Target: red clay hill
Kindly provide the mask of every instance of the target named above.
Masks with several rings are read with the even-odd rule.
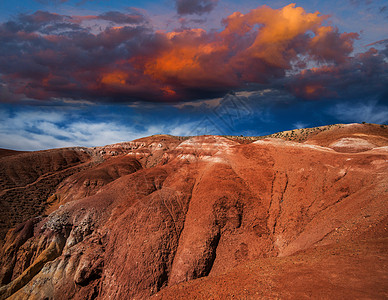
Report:
[[[309,298],[340,299],[388,299],[388,126],[371,124],[347,124],[296,130],[263,137],[202,136],[194,137],[153,136],[129,142],[94,148],[72,148],[22,153],[3,150],[0,160],[1,215],[0,224],[1,244],[0,299],[148,299],[296,299]]]

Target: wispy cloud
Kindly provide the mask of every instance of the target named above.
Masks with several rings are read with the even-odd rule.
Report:
[[[102,117],[97,120],[86,120],[72,113],[43,111],[23,111],[15,113],[11,113],[6,111],[0,111],[0,148],[5,148],[19,150],[38,150],[62,147],[83,146],[100,146],[124,141],[128,141],[142,137],[160,133],[176,135],[187,135],[192,132],[199,122],[190,121],[186,122],[176,120],[170,123],[157,123],[150,124],[140,127],[135,124],[131,125],[126,124],[116,121],[101,121]]]
[[[344,103],[339,103],[329,110],[329,113],[337,118],[337,119],[349,122],[356,122],[360,123],[363,122],[383,124],[388,123],[388,106],[379,104],[377,101],[369,101],[364,103],[361,102],[355,103],[348,102]]]
[[[306,128],[309,124],[302,121],[299,121],[295,123],[292,125],[292,127],[297,129]]]

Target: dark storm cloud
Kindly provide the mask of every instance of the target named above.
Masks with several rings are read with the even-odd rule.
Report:
[[[63,98],[113,102],[152,101],[183,101],[219,97],[231,90],[243,90],[254,84],[264,88],[284,88],[298,97],[309,99],[336,97],[364,92],[385,93],[387,76],[386,49],[380,50],[373,49],[352,58],[353,42],[358,35],[354,33],[339,33],[335,27],[322,25],[327,17],[305,12],[302,8],[290,5],[278,10],[263,6],[253,10],[246,14],[235,13],[224,20],[225,29],[219,32],[197,29],[186,29],[167,33],[155,31],[148,24],[145,17],[137,13],[126,14],[110,12],[97,16],[66,16],[39,11],[30,15],[23,14],[11,21],[0,24],[0,78],[3,83],[0,102],[10,101],[7,95],[22,95],[27,98],[45,100]],[[310,62],[315,68],[305,69]]]
[[[93,34],[90,30],[83,28],[80,24],[74,23],[72,18],[44,12],[37,12],[32,15],[20,15],[16,20],[0,24],[0,68],[3,80],[7,82],[10,90],[15,93],[23,92],[27,97],[38,99],[45,99],[58,96],[76,98],[93,98],[99,93],[90,86],[92,82],[98,80],[98,75],[99,70],[110,67],[110,64],[118,58],[124,59],[133,55],[138,51],[143,39],[147,39],[149,29],[141,26],[124,26],[117,28],[109,27],[97,34]],[[113,20],[118,17],[118,22],[128,21],[135,22],[130,18],[124,18],[124,14],[105,14],[100,18]],[[93,16],[87,19],[99,19]]]
[[[69,17],[43,11],[38,11],[30,15],[26,14],[21,14],[14,20],[9,21],[1,24],[2,33],[16,33],[20,32],[31,33],[37,31],[41,31],[45,28],[52,25],[59,26],[61,25],[73,27],[75,25],[70,23],[66,23]]]
[[[284,85],[298,97],[310,99],[331,98],[344,98],[342,99],[369,97],[372,95],[382,99],[388,92],[388,65],[387,61],[388,57],[388,44],[385,48],[379,51],[373,48],[364,53],[359,54],[340,64],[305,70],[295,76],[284,79]]]
[[[195,14],[201,15],[205,13],[208,13],[213,10],[216,6],[218,2],[218,0],[176,0],[176,6],[178,14],[182,15],[186,15]]]

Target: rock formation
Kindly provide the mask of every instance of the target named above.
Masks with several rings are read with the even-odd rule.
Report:
[[[0,159],[0,177],[2,217],[1,222],[2,238],[0,284],[0,299],[143,299],[148,298],[173,299],[278,298],[324,297],[329,298],[384,298],[388,296],[387,280],[388,274],[387,244],[388,198],[388,126],[373,124],[352,124],[327,126],[280,133],[265,137],[240,137],[218,136],[180,137],[160,135],[103,147],[62,149],[25,153],[9,152]]]

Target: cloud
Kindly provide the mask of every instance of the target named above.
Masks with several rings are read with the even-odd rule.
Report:
[[[42,149],[72,146],[97,146],[130,140],[159,133],[177,135],[226,134],[245,134],[252,128],[257,131],[258,123],[267,122],[269,110],[262,105],[258,108],[253,108],[253,102],[260,102],[250,97],[258,97],[259,94],[242,92],[244,93],[228,94],[224,98],[204,100],[199,107],[197,102],[191,102],[184,106],[170,105],[162,105],[154,103],[143,104],[138,107],[125,105],[90,105],[90,103],[82,103],[75,108],[67,99],[59,99],[49,106],[0,104],[0,148],[9,148],[19,150],[38,150]],[[246,129],[247,122],[252,126]]]
[[[139,24],[145,22],[145,17],[142,15],[138,13],[126,14],[122,14],[124,13],[114,11],[110,11],[105,13],[98,16],[97,19],[105,20],[113,22],[117,24]]]
[[[380,104],[376,101],[370,101],[362,103],[364,102],[352,103],[348,102],[346,103],[339,103],[329,110],[329,113],[337,118],[337,119],[349,122],[359,122],[357,123],[366,122],[371,123],[384,124],[388,123],[388,106]]]
[[[64,110],[54,111],[51,109],[34,109],[24,107],[16,112],[12,112],[5,110],[0,110],[0,148],[20,150],[38,150],[62,147],[87,146],[100,146],[124,141],[128,141],[142,137],[160,133],[176,135],[186,135],[193,131],[199,122],[174,120],[167,124],[164,122],[158,123],[157,121],[145,127],[139,126],[134,121],[130,125],[118,120],[101,121],[103,115],[97,120],[94,118],[87,118],[73,110],[69,111]]]
[[[379,7],[379,13],[383,15],[384,15],[385,18],[388,18],[388,6],[386,5]]]
[[[224,20],[225,29],[218,33],[209,33],[201,29],[194,29],[177,32],[172,32],[165,35],[165,48],[142,61],[146,62],[141,66],[152,79],[166,84],[166,91],[171,97],[175,96],[194,98],[203,96],[212,92],[224,93],[229,90],[242,88],[248,83],[256,83],[265,84],[270,82],[274,79],[284,77],[287,71],[293,68],[292,64],[304,55],[315,61],[333,63],[344,61],[352,50],[352,40],[356,35],[341,35],[335,28],[322,26],[322,22],[327,18],[316,13],[312,14],[305,12],[302,8],[289,5],[281,9],[275,10],[265,6],[253,10],[247,14],[235,13]],[[316,33],[313,37],[309,35],[309,31]]]
[[[367,5],[369,5],[373,3],[373,0],[349,0],[352,5],[358,6],[362,4]]]
[[[9,91],[9,90],[6,84],[5,84],[0,81],[0,100],[3,102],[8,102],[10,103],[19,101],[21,97],[21,95],[17,95]]]
[[[292,125],[293,128],[298,129],[306,128],[309,124],[301,121],[299,121],[293,124]]]
[[[388,44],[388,39],[381,39],[383,40],[379,40],[375,42],[369,44],[364,47],[366,47],[377,46],[384,45]]]
[[[364,53],[358,54],[341,64],[326,66],[322,66],[305,70],[294,76],[286,79],[282,82],[290,91],[299,97],[307,99],[334,98],[344,99],[368,97],[372,95],[383,98],[388,92],[388,88],[386,84],[388,81],[388,44],[384,49],[379,51],[374,48],[370,49]]]
[[[337,97],[339,93],[336,87],[352,87],[358,83],[346,79],[351,71],[359,69],[358,65],[363,63],[363,74],[376,74],[373,86],[382,89],[379,74],[386,74],[386,63],[380,60],[382,53],[368,53],[352,58],[353,42],[358,36],[354,33],[340,33],[336,27],[323,25],[327,17],[318,13],[308,13],[302,8],[292,4],[279,9],[273,9],[267,6],[258,7],[245,14],[236,12],[223,20],[223,31],[207,31],[201,28],[177,30],[170,32],[155,31],[144,16],[136,12],[125,14],[118,12],[108,12],[98,16],[68,16],[39,11],[29,15],[19,15],[16,19],[0,24],[0,77],[9,93],[33,99],[45,101],[60,98],[98,102],[134,102],[138,101],[165,102],[189,101],[222,97],[231,90],[243,90],[254,84],[265,88],[284,85],[291,93],[304,98]],[[336,79],[336,83],[329,77],[338,73],[346,77],[344,81]],[[366,71],[378,61],[383,62],[377,69]],[[361,76],[350,74],[354,80],[366,80]],[[190,1],[204,6],[214,2],[202,2]],[[4,103],[10,99],[0,99]]]
[[[218,2],[218,0],[175,0],[178,14],[183,15],[187,15],[196,14],[201,15],[205,13],[208,13],[213,10],[216,6]]]

